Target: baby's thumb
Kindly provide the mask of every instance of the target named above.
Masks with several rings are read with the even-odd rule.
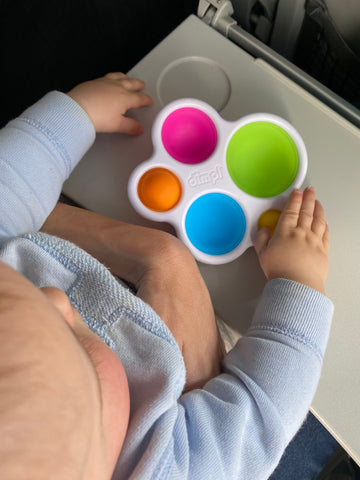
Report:
[[[259,258],[261,256],[262,252],[266,249],[269,242],[272,236],[270,229],[264,226],[257,233],[257,235],[254,243],[254,247]]]

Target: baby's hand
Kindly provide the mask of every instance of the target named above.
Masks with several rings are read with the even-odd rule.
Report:
[[[142,131],[142,126],[135,120],[124,115],[129,109],[152,105],[153,101],[148,95],[141,91],[146,87],[143,81],[129,77],[122,73],[109,73],[103,77],[82,83],[71,90],[68,95],[80,105],[86,112],[89,116],[97,132],[118,132],[133,135],[139,135]]]
[[[313,187],[307,187],[303,194],[301,190],[293,191],[281,215],[273,237],[267,228],[263,227],[258,233],[255,245],[261,267],[268,279],[285,278],[302,283],[324,293],[325,289],[325,283],[328,271],[329,231],[324,210],[319,201],[315,199],[315,191]]]

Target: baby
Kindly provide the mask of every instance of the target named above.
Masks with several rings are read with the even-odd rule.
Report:
[[[334,307],[324,293],[328,267],[329,233],[323,208],[316,199],[313,187],[291,193],[273,236],[266,228],[260,230],[255,245],[261,266],[268,280],[249,329],[225,357],[210,297],[192,255],[180,241],[167,233],[124,223],[66,205],[55,206],[64,181],[93,142],[96,131],[140,134],[140,124],[124,115],[130,109],[151,105],[152,101],[143,91],[144,83],[118,72],[80,85],[67,94],[53,91],[7,125],[0,133],[0,156],[2,163],[1,201],[0,302],[0,432],[0,478],[108,479],[268,479],[306,415],[316,389]],[[130,290],[120,279],[133,286]]]

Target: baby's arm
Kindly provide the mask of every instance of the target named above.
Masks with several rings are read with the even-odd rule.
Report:
[[[151,406],[151,413],[139,405],[143,418],[137,411],[133,412],[134,421],[128,433],[129,451],[125,444],[118,472],[130,465],[150,478],[152,473],[165,469],[163,460],[166,452],[166,470],[171,478],[267,479],[276,466],[287,445],[302,423],[312,402],[319,378],[334,307],[330,300],[317,290],[323,290],[327,268],[328,232],[324,215],[320,205],[314,201],[314,189],[307,189],[304,194],[294,191],[285,209],[272,242],[266,232],[262,231],[256,245],[265,272],[271,278],[265,288],[249,329],[223,361],[223,373],[212,379],[202,389],[190,391],[176,399],[171,384],[179,384],[176,372],[166,365],[175,365],[170,355],[158,370],[147,371],[146,383],[143,376],[130,379],[132,389],[142,399],[146,393],[147,404]],[[149,352],[161,352],[161,340],[152,346],[148,337]],[[147,452],[147,438],[159,439],[159,450],[153,444]],[[164,383],[163,389],[151,388],[161,378]],[[138,451],[145,452],[141,458],[133,456],[137,444]],[[135,366],[135,354],[130,365],[140,370],[142,365]],[[139,340],[140,356],[143,342]],[[305,261],[309,267],[302,268]],[[136,435],[140,430],[143,436]]]
[[[51,92],[27,110],[19,117],[11,121],[0,133],[0,159],[2,176],[0,186],[0,241],[23,233],[39,229],[56,204],[64,182],[94,141],[96,130],[138,134],[142,130],[138,123],[124,116],[128,109],[152,104],[151,98],[143,93],[144,83],[138,80],[130,78],[123,74],[110,74],[102,78],[81,84],[70,91],[68,95],[58,92]]]
[[[323,294],[328,270],[329,232],[323,208],[315,198],[315,191],[311,186],[303,192],[295,190],[291,195],[283,211],[273,237],[267,229],[260,231],[255,244],[261,266],[269,280],[255,313],[251,326],[246,334],[224,360],[224,373],[207,384],[202,392],[193,392],[183,396],[181,403],[186,407],[187,427],[193,442],[198,438],[197,432],[202,430],[204,441],[213,446],[211,452],[207,451],[207,458],[225,458],[229,469],[227,478],[267,478],[276,465],[286,446],[305,418],[315,393],[320,374],[323,355],[326,347],[334,306]],[[213,424],[200,423],[199,418],[207,415]],[[230,449],[224,438],[230,438],[229,442],[237,447]],[[201,472],[201,465],[193,473],[194,477]],[[222,436],[221,431],[227,432],[226,437]]]

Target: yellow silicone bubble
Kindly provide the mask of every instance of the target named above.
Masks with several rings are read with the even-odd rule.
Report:
[[[138,195],[142,203],[151,210],[159,212],[163,212],[173,209],[181,198],[182,189],[180,181],[174,173],[164,168],[158,167],[149,170],[144,173],[140,179],[138,185]]]
[[[281,213],[282,212],[276,209],[270,209],[266,211],[262,213],[258,220],[258,229],[260,229],[265,226],[265,227],[269,228],[273,235],[279,219]]]

